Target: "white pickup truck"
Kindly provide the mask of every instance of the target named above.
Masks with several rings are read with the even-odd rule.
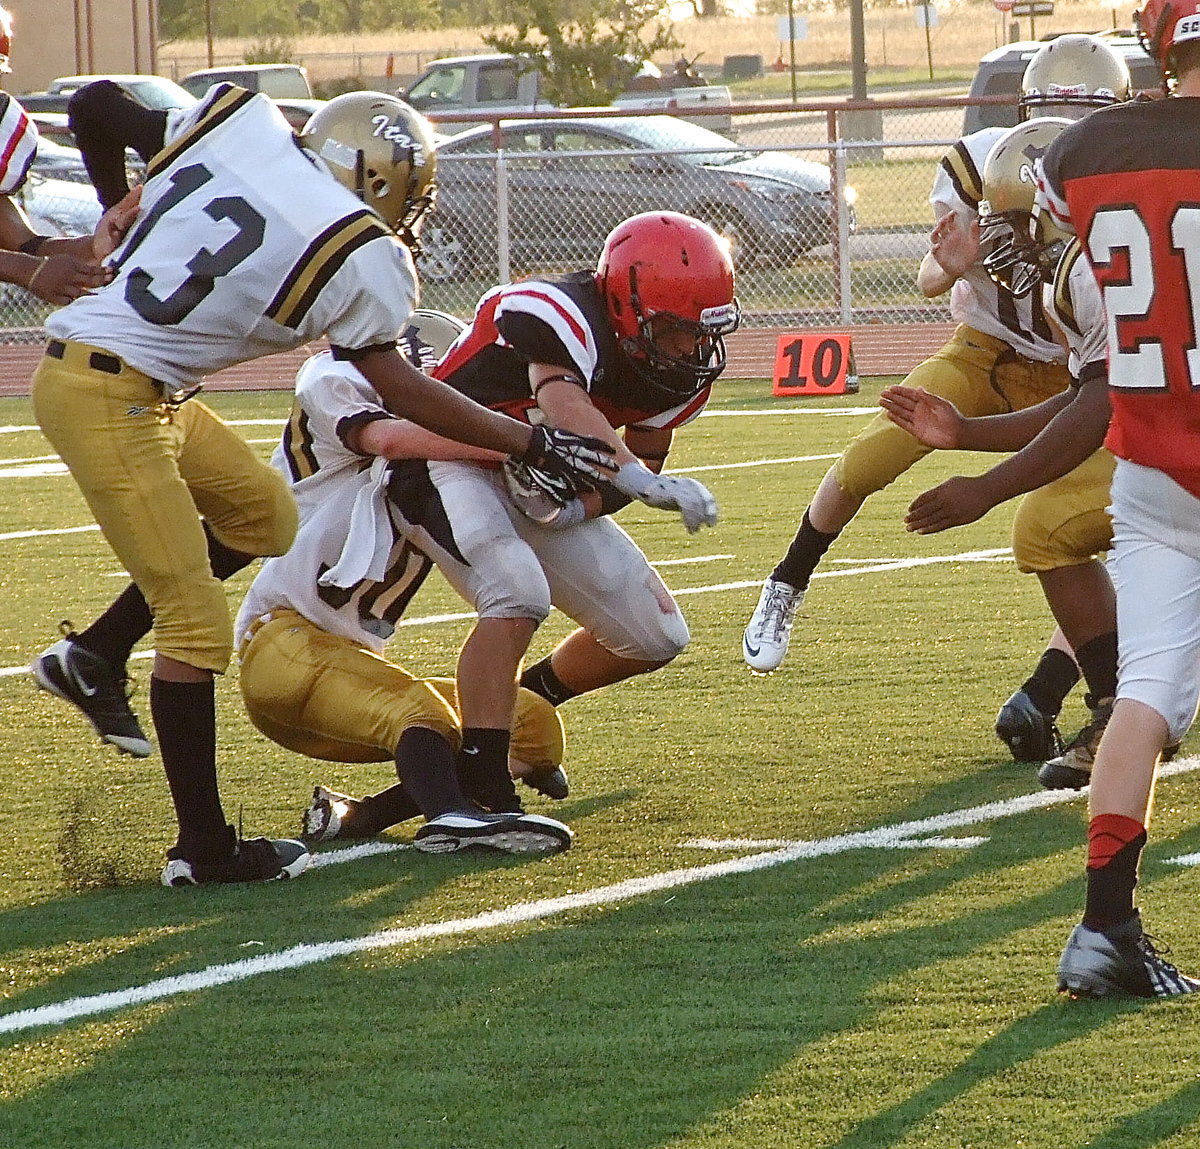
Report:
[[[483,54],[435,59],[412,84],[396,93],[424,114],[479,112],[492,115],[537,114],[557,107],[544,96],[541,72],[521,69],[516,57],[500,54]],[[702,84],[674,88],[654,64],[645,65],[634,86],[614,99],[614,106],[633,111],[666,111],[720,132],[731,129],[731,93],[727,86]],[[484,121],[438,123],[439,130],[452,135]],[[701,108],[721,109],[710,113],[688,115]]]

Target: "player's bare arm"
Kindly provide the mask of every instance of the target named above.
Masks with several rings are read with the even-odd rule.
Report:
[[[0,280],[24,287],[41,300],[56,305],[65,304],[107,282],[109,274],[91,255],[91,236],[72,239],[38,237],[20,206],[8,196],[0,196],[0,249]],[[35,247],[34,251],[21,251],[22,245]]]
[[[1111,413],[1105,376],[1099,376],[1081,384],[1075,395],[1025,447],[987,472],[972,478],[957,476],[918,496],[911,505],[905,519],[906,530],[928,534],[973,522],[1002,502],[1027,493],[1069,473],[1103,445]]]
[[[890,420],[924,444],[937,449],[955,449],[1000,452],[1018,451],[1030,443],[1071,400],[1072,392],[1068,390],[1032,407],[1007,414],[966,418],[950,401],[921,389],[898,384],[885,388],[880,396],[880,404]]]
[[[406,419],[377,419],[353,428],[346,437],[346,445],[360,454],[398,460],[415,458],[446,461],[463,460],[498,462],[506,457],[500,452],[480,447],[475,447],[443,437]]]

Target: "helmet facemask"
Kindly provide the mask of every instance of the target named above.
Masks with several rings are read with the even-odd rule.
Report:
[[[984,267],[993,281],[1016,298],[1024,297],[1042,283],[1051,282],[1059,259],[1066,245],[1067,236],[1056,232],[1048,237],[1042,237],[1044,214],[1036,217],[1029,212],[1018,210],[1000,213],[986,212],[987,202],[981,201],[980,230],[981,242],[989,246],[990,250],[983,260]]]
[[[698,393],[718,378],[727,363],[724,336],[736,330],[740,321],[740,308],[735,298],[731,303],[704,309],[697,321],[663,310],[647,315],[637,289],[637,269],[630,267],[630,300],[638,334],[619,339],[620,346],[639,378],[657,398],[680,402]]]

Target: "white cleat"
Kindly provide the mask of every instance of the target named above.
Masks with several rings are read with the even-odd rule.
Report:
[[[796,611],[804,600],[805,591],[769,578],[764,583],[758,604],[743,634],[742,651],[744,660],[754,672],[764,674],[773,671],[781,664],[787,652]]]

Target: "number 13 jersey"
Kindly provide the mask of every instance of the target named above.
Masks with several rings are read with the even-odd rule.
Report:
[[[192,109],[169,122],[164,147],[149,164],[138,217],[110,262],[116,272],[112,283],[51,315],[45,329],[56,337],[102,346],[149,376],[176,386],[191,386],[207,374],[246,360],[302,345],[326,334],[334,347],[355,350],[392,344],[416,302],[417,286],[411,254],[380,220],[301,148],[286,121],[269,99],[223,84]]]

